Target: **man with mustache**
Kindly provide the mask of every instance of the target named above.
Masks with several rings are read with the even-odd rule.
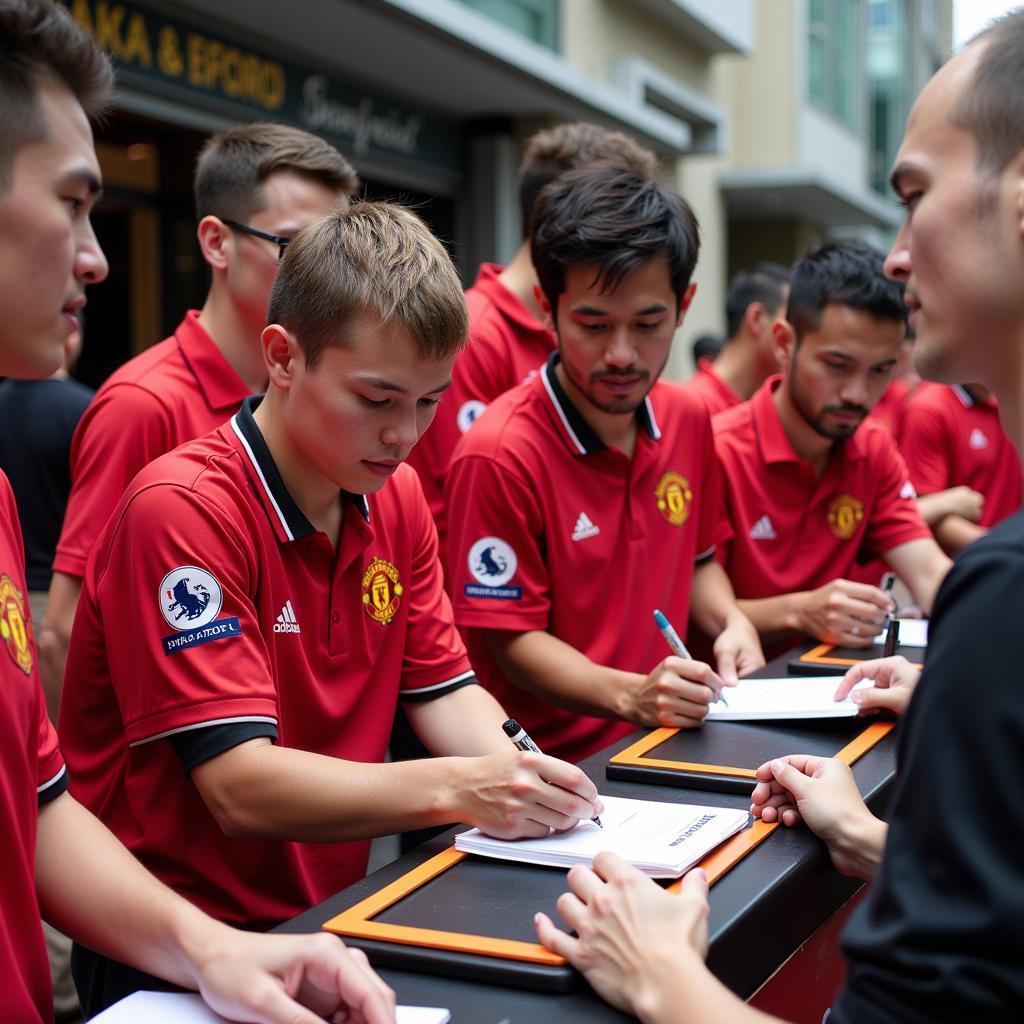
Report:
[[[494,401],[456,448],[446,483],[449,528],[447,574],[456,614],[478,676],[543,749],[575,762],[643,725],[698,727],[722,685],[763,662],[755,631],[736,605],[728,580],[712,555],[727,535],[718,516],[720,484],[707,412],[698,396],[658,380],[696,287],[690,283],[698,252],[697,223],[680,195],[636,174],[597,168],[569,172],[548,186],[535,203],[531,232],[531,257],[540,283],[535,297],[559,345],[539,375]],[[653,619],[657,608],[682,632],[691,614],[715,639],[716,672],[706,663],[672,656]]]
[[[920,516],[907,468],[886,429],[865,418],[887,388],[907,326],[900,287],[885,278],[882,254],[864,243],[850,241],[829,244],[805,256],[794,268],[786,317],[773,327],[783,372],[767,381],[749,402],[714,417],[715,445],[724,476],[723,514],[732,527],[732,538],[717,551],[743,609],[756,626],[768,651],[781,650],[799,634],[854,647],[869,644],[895,605],[878,587],[848,579],[857,564],[881,556],[909,587],[917,603],[927,611],[950,564]]]

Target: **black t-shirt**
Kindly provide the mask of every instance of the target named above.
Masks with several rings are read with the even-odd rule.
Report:
[[[932,1024],[949,1021],[978,1024],[1024,1020],[1024,513],[1019,513],[964,552],[941,587],[935,606],[925,669],[901,730],[898,764],[885,857],[868,899],[853,917],[842,939],[849,963],[847,985],[832,1008],[835,1024]]]
[[[15,496],[24,539],[26,560],[26,581],[30,590],[48,590],[52,564],[71,487],[69,455],[72,437],[76,426],[93,395],[90,389],[72,379],[51,379],[37,381],[4,380],[0,385],[0,466],[9,478]]]

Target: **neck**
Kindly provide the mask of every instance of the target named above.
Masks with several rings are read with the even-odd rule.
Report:
[[[607,413],[593,405],[579,390],[566,374],[563,363],[559,361],[555,367],[556,377],[575,408],[601,441],[608,447],[618,449],[631,458],[635,448],[637,432],[637,421],[635,413],[623,414]]]
[[[828,462],[834,442],[831,438],[824,437],[811,427],[793,404],[786,382],[784,379],[774,392],[773,401],[786,435],[798,457],[811,464],[814,468],[817,476],[821,476]]]
[[[738,338],[728,342],[712,365],[713,372],[737,395],[744,400],[749,400],[769,374],[765,372],[742,338]]]
[[[539,283],[531,261],[528,242],[524,242],[508,265],[498,274],[498,279],[504,287],[518,298],[523,305],[527,307],[537,320],[542,322],[542,314],[536,302],[534,289]]]
[[[288,492],[313,526],[326,534],[336,546],[340,532],[341,516],[340,492],[338,488],[295,452],[283,428],[288,396],[274,387],[270,387],[255,413],[254,417]]]
[[[226,294],[226,290],[217,286],[215,282],[199,315],[199,322],[235,372],[251,391],[259,392],[265,389],[267,381],[259,340],[263,325],[255,325],[243,315]]]

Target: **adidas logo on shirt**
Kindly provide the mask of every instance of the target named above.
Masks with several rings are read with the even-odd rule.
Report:
[[[906,481],[899,492],[899,497],[902,499],[917,499],[917,492],[913,485],[910,481]]]
[[[592,521],[585,512],[581,512],[576,522],[571,539],[576,542],[598,535],[601,531]]]
[[[274,625],[273,630],[276,633],[301,633],[301,628],[297,622],[293,608],[290,600],[288,600],[283,607]]]
[[[975,427],[971,432],[969,439],[969,446],[973,449],[977,450],[986,448],[989,443],[988,439],[980,428]]]
[[[768,514],[766,514],[760,517],[752,527],[749,533],[750,538],[756,540],[773,540],[778,538]]]

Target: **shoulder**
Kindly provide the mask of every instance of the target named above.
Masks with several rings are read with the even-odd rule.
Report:
[[[895,460],[901,460],[898,449],[894,442],[892,432],[884,423],[874,418],[869,417],[864,420],[857,429],[854,435],[854,441],[859,449],[872,463],[883,464],[888,464]]]
[[[516,449],[522,442],[524,438],[536,436],[542,425],[538,418],[540,397],[534,382],[530,381],[514,387],[491,402],[460,440],[453,456],[453,462],[462,456],[470,454],[487,455],[498,459],[504,452]]]
[[[753,418],[751,402],[747,401],[739,404],[715,414],[711,419],[716,445],[724,448],[732,448],[739,442],[753,435]]]
[[[154,377],[158,378],[166,369],[168,363],[181,363],[180,350],[176,339],[172,336],[156,344],[129,360],[116,370],[99,389],[98,395],[102,395],[108,389],[124,384],[133,384],[141,387],[147,385]]]

